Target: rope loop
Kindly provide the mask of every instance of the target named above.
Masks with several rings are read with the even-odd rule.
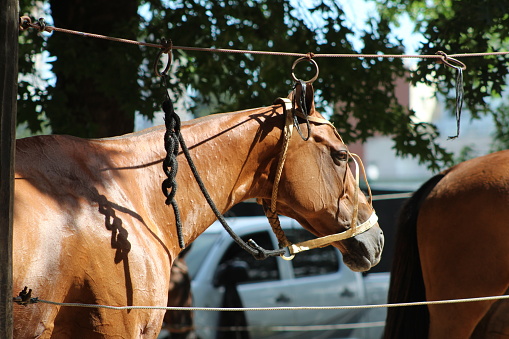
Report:
[[[154,73],[159,77],[166,77],[168,74],[169,69],[173,61],[173,56],[172,51],[173,45],[171,39],[169,41],[162,37],[161,41],[161,45],[160,50],[154,62]],[[160,58],[161,58],[162,54],[168,54],[168,61],[163,71],[163,72],[160,73],[157,66],[158,66]]]
[[[449,67],[456,69],[460,69],[463,71],[467,69],[466,65],[462,62],[454,58],[448,56],[445,52],[441,51],[437,51],[435,55],[439,55],[442,57],[437,61],[440,63],[444,64]]]
[[[24,31],[29,29],[30,28],[31,28],[30,24],[32,23],[31,20],[32,19],[28,16],[21,16],[19,19],[19,27],[20,31]]]

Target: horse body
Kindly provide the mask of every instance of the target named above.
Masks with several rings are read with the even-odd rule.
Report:
[[[161,166],[165,155],[163,140],[164,128],[158,127],[140,132],[113,138],[86,140],[65,136],[45,136],[23,139],[17,141],[14,212],[14,291],[28,286],[40,300],[122,306],[127,305],[161,306],[167,304],[171,265],[180,252],[175,227],[175,218],[172,208],[165,205],[161,187],[164,176]],[[237,203],[249,198],[270,199],[274,172],[281,148],[281,130],[285,121],[281,107],[275,106],[197,119],[182,126],[182,132],[195,163],[212,198],[223,213]],[[278,203],[285,207],[280,212],[296,219],[316,235],[336,233],[345,229],[352,209],[353,179],[346,163],[335,164],[330,151],[345,147],[328,126],[315,125],[312,130],[316,140],[305,141],[300,138],[292,138],[282,178]],[[143,310],[122,311],[97,308],[63,307],[40,303],[27,306],[15,306],[14,315],[15,337],[68,338],[102,338],[107,337],[154,338],[160,330],[165,311]],[[185,241],[188,245],[216,219],[208,206],[183,156],[179,155],[178,186],[176,197],[182,220]],[[382,233],[377,225],[356,238],[334,243],[351,258],[351,268],[365,271],[378,262],[383,244]],[[359,204],[359,220],[364,221],[372,214],[363,195]],[[320,190],[309,190],[305,181],[311,174],[314,180],[310,184]]]
[[[20,289],[28,285],[42,299],[53,301],[116,305],[166,305],[170,267],[174,255],[168,246],[173,246],[170,236],[154,222],[149,209],[150,202],[139,192],[152,191],[156,188],[145,185],[151,181],[143,175],[152,176],[155,182],[161,179],[152,175],[152,166],[136,170],[125,167],[135,153],[129,150],[134,144],[114,152],[113,144],[124,143],[121,139],[114,141],[86,141],[69,137],[51,136],[19,141],[17,146],[14,245],[14,289]],[[41,304],[15,310],[16,338],[34,335],[61,337],[75,337],[92,338],[125,333],[134,338],[143,333],[151,338],[159,332],[159,320],[164,311],[135,311],[127,312],[91,309],[60,308]],[[131,159],[131,165],[144,163],[143,159]],[[145,172],[138,179],[132,171]],[[86,328],[93,328],[93,332],[87,332]]]
[[[509,252],[507,246],[509,231],[507,224],[507,207],[509,203],[509,151],[502,151],[467,161],[453,167],[424,184],[409,201],[403,210],[396,248],[388,302],[405,302],[429,300],[444,300],[503,295],[509,289]],[[468,303],[435,305],[389,309],[386,328],[386,338],[509,338],[509,316],[503,311],[507,309],[508,302],[480,301]],[[410,265],[406,260],[416,260]]]

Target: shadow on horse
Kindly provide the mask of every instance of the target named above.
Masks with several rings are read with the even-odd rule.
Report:
[[[509,287],[509,223],[507,217],[509,202],[509,151],[501,151],[461,163],[437,175],[422,185],[407,202],[401,212],[397,235],[389,295],[389,303],[445,300],[506,295]],[[509,338],[509,302],[500,300],[436,305],[389,308],[384,338],[428,338],[432,339],[499,338]]]
[[[160,186],[165,177],[162,167],[165,151],[163,143],[165,128],[161,126],[118,137],[86,140],[70,136],[55,135],[39,136],[17,140],[16,147],[14,213],[14,290],[18,291],[27,285],[39,299],[57,302],[80,303],[120,306],[162,306],[167,304],[172,265],[181,251],[178,240],[173,209],[165,205]],[[241,201],[254,198],[270,201],[283,142],[286,116],[303,110],[298,101],[289,111],[280,104],[231,113],[218,114],[193,120],[182,124],[182,134],[208,191],[222,214]],[[285,166],[281,169],[276,212],[295,219],[305,228],[318,237],[356,228],[356,223],[351,225],[352,215],[361,223],[370,218],[373,211],[370,203],[363,194],[358,195],[358,186],[348,164],[349,151],[334,128],[315,110],[312,100],[312,92],[303,99],[307,102],[309,119],[293,116],[294,125],[310,135],[307,140],[296,134],[288,141]],[[164,310],[114,310],[99,308],[64,307],[42,303],[14,307],[14,329],[16,338],[155,338],[159,332],[165,314]],[[178,187],[175,198],[180,209],[185,243],[189,244],[217,219],[209,207],[183,156],[178,154]],[[354,237],[332,243],[343,252],[345,262],[355,271],[366,271],[379,262],[383,244],[383,234],[377,223],[370,229]]]

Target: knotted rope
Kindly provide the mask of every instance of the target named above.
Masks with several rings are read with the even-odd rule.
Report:
[[[176,176],[178,171],[178,165],[177,156],[179,152],[180,145],[184,142],[181,133],[181,122],[180,118],[176,113],[172,102],[168,92],[168,72],[172,62],[172,44],[171,39],[169,42],[163,39],[162,46],[154,64],[154,72],[161,77],[165,92],[165,99],[162,105],[166,130],[164,136],[164,146],[166,154],[162,164],[163,170],[167,178],[162,181],[162,189],[163,193],[166,198],[165,205],[171,205],[174,211],[179,245],[181,249],[185,249],[185,242],[183,232],[180,212],[175,197],[178,185],[176,180]],[[162,53],[168,54],[168,62],[163,72],[159,73],[157,69],[157,64]]]
[[[162,183],[162,190],[166,198],[165,203],[172,206],[175,216],[178,239],[180,248],[184,250],[185,246],[180,213],[175,197],[178,185],[176,179],[178,168],[178,164],[177,157],[182,138],[180,133],[181,123],[179,116],[175,112],[169,96],[163,103],[162,107],[165,114],[164,118],[166,129],[164,137],[164,145],[166,152],[166,156],[162,163],[163,170],[167,177]]]

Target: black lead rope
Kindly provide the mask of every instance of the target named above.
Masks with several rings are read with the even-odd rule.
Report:
[[[449,136],[448,140],[455,139],[459,136],[460,132],[460,127],[461,113],[463,105],[464,100],[463,77],[463,71],[467,69],[466,65],[462,62],[454,58],[448,56],[445,52],[441,51],[437,51],[436,54],[441,56],[438,62],[456,70],[456,82],[455,86],[456,92],[456,101],[455,108],[456,126],[457,128],[455,136]]]
[[[456,82],[455,86],[456,92],[456,96],[455,113],[457,129],[455,137],[450,135],[448,139],[455,139],[459,136],[460,132],[460,125],[461,113],[463,105],[464,98],[463,81],[463,71],[461,67],[454,67],[456,70]]]
[[[294,125],[299,134],[304,141],[307,141],[310,137],[310,132],[311,134],[309,119],[308,120],[309,113],[309,109],[306,103],[306,93],[307,85],[305,81],[299,79],[299,82],[296,82],[294,88],[295,94],[297,93],[296,89],[299,84],[301,88],[301,94],[299,99],[300,106],[302,113],[305,117],[307,128],[307,134],[306,138],[303,134],[296,114],[293,115]],[[296,99],[294,95],[293,101],[293,105],[294,109],[296,108],[295,101]]]
[[[167,177],[162,184],[162,190],[166,198],[165,202],[167,206],[171,204],[174,211],[176,223],[176,227],[178,238],[180,248],[184,249],[185,245],[182,228],[180,213],[175,197],[177,189],[177,184],[176,177],[178,169],[178,164],[177,157],[179,150],[179,139],[181,124],[179,116],[175,112],[171,100],[167,94],[167,99],[163,102],[162,107],[165,114],[164,117],[166,129],[164,137],[164,145],[166,152],[166,156],[163,162],[163,170]]]
[[[163,170],[167,177],[162,184],[162,191],[166,198],[165,204],[172,205],[175,215],[178,238],[180,248],[185,249],[180,212],[175,199],[177,187],[176,177],[178,168],[177,156],[179,151],[180,146],[183,152],[195,178],[204,196],[217,218],[228,233],[238,245],[259,260],[262,260],[272,256],[279,256],[285,254],[285,249],[267,250],[258,245],[254,240],[250,239],[247,243],[243,240],[233,231],[217,208],[210,196],[195,166],[181,133],[181,122],[179,117],[175,112],[166,87],[166,99],[162,105],[166,129],[164,137],[164,145],[166,152],[166,156],[163,162]],[[166,86],[167,75],[164,73],[161,75]]]

